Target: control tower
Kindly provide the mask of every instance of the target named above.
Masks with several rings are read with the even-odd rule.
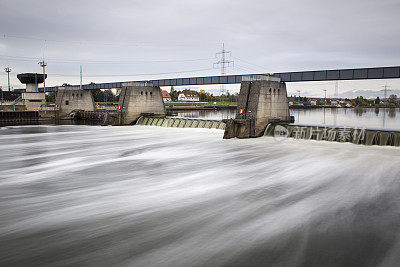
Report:
[[[39,92],[38,87],[39,84],[44,82],[44,79],[47,78],[47,74],[43,75],[44,74],[34,73],[21,73],[23,74],[18,74],[17,77],[20,81],[21,83],[26,84],[26,91],[22,94],[22,98],[25,104],[26,108],[26,109],[30,110],[39,108],[40,107],[45,105],[45,92]]]

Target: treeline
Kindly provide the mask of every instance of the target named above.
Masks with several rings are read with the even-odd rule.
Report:
[[[94,101],[95,102],[108,102],[117,103],[119,100],[119,93],[118,95],[114,94],[112,90],[108,89],[104,90],[96,89],[97,90],[92,90],[91,89]]]
[[[108,89],[104,90],[96,89],[95,90],[91,90],[93,96],[94,102],[108,102],[117,103],[119,100],[119,93],[118,95],[114,94],[112,90]],[[50,92],[46,94],[46,102],[49,103],[55,103],[55,92]]]
[[[361,96],[359,96],[353,99],[346,98],[344,99],[339,99],[339,100],[344,102],[345,103],[351,104],[351,106],[365,106],[388,107],[400,107],[400,102],[396,95],[392,94],[387,100],[381,100],[378,96],[375,100],[371,99],[367,99]],[[290,102],[296,103],[300,103],[305,105],[310,104],[311,99],[310,99],[306,97],[299,97],[291,96],[288,98]],[[318,98],[320,99],[316,99],[316,104],[319,105],[324,105],[325,103],[325,99],[323,98]],[[326,102],[327,105],[331,105],[332,101],[336,101],[336,99],[332,99],[328,98],[327,97]]]
[[[378,96],[375,100],[370,100],[366,99],[361,96],[358,97],[354,99],[350,100],[353,106],[368,106],[387,107],[385,106],[394,107],[400,107],[400,102],[397,97],[397,95],[391,94],[388,99],[385,101],[381,100]]]

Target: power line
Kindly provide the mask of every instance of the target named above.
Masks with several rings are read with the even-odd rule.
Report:
[[[234,61],[226,59],[226,54],[230,54],[231,56],[231,51],[226,51],[223,42],[222,46],[222,50],[221,51],[216,53],[216,56],[220,55],[221,57],[221,59],[217,62],[214,63],[214,67],[216,65],[220,65],[221,69],[221,76],[227,75],[226,74],[226,67],[229,67],[230,63],[234,64]],[[225,91],[225,85],[221,85],[221,93],[224,93]]]
[[[172,74],[187,73],[196,72],[213,70],[213,68],[209,68],[207,69],[201,69],[185,71],[168,72],[156,73],[152,73],[132,74],[100,74],[102,75],[94,74],[85,74],[85,77],[115,77],[134,76],[138,76],[157,75]],[[49,76],[64,77],[74,77],[77,75],[59,74],[48,74]]]
[[[189,59],[167,60],[139,60],[131,61],[109,60],[90,60],[68,59],[46,58],[48,62],[49,61],[59,63],[76,63],[99,64],[131,64],[154,63],[159,63],[184,62],[188,62],[203,61],[212,60],[215,58],[205,58]],[[39,58],[32,57],[16,56],[0,55],[0,58],[7,59],[5,60],[26,61],[37,61],[38,59]]]
[[[64,43],[82,45],[106,46],[147,46],[151,47],[158,46],[158,47],[163,46],[165,47],[170,46],[197,46],[212,45],[216,45],[219,43],[205,43],[207,42],[201,43],[198,42],[194,43],[180,43],[166,42],[164,41],[159,43],[151,42],[107,42],[109,43],[103,42],[94,41],[80,40],[65,40],[46,38],[47,39],[29,36],[23,36],[4,34],[0,35],[5,39],[20,39],[38,41],[43,42]]]
[[[387,98],[387,91],[392,91],[387,89],[391,87],[387,85],[387,83],[383,86],[381,87],[385,87],[383,88],[385,89],[380,91],[384,91],[384,97],[386,101]]]
[[[261,66],[247,61],[236,57],[235,58],[234,56],[235,60],[238,60],[243,62],[249,65],[250,65],[254,66],[263,70],[263,72],[265,72],[264,70],[267,69],[263,66]]]

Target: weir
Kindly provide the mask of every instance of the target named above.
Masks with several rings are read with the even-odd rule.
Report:
[[[400,131],[380,130],[374,130],[363,128],[337,127],[312,126],[302,125],[294,125],[274,123],[270,123],[265,130],[264,136],[268,136],[278,138],[289,138],[309,140],[340,142],[350,142],[354,144],[389,146],[400,146]]]
[[[174,118],[156,117],[152,117],[142,116],[137,120],[136,125],[157,126],[163,127],[186,128],[199,128],[218,129],[225,130],[225,123],[221,121],[215,120],[207,120],[187,118]]]

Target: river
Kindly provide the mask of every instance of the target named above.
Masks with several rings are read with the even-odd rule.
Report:
[[[291,109],[290,111],[291,115],[295,117],[295,124],[305,124],[333,126],[363,127],[377,129],[385,129],[400,130],[400,108],[327,108],[325,109]],[[216,119],[220,120],[235,117],[236,110],[222,110],[220,111],[194,111],[178,112],[177,115],[181,117],[186,117],[212,119]]]
[[[398,148],[286,139],[278,140],[269,137],[241,140],[235,139],[223,140],[223,130],[137,126],[114,127],[73,125],[12,126],[0,128],[0,266],[252,266],[396,266],[400,260],[400,153]],[[390,122],[393,118],[387,115],[386,125],[396,128],[398,124]],[[331,120],[328,115],[325,122]]]

